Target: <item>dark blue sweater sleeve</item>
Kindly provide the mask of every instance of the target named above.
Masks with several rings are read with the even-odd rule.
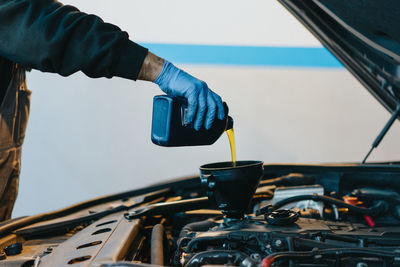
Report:
[[[97,16],[84,13],[72,6],[65,5],[53,0],[0,0],[0,56],[29,68],[37,69],[46,72],[52,72],[67,76],[78,71],[82,71],[90,77],[105,77],[109,78],[116,76],[136,80],[144,59],[147,53],[147,49],[129,40],[128,34],[114,25],[104,22]]]

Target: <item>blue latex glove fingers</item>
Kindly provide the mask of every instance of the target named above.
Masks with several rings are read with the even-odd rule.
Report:
[[[187,97],[188,104],[188,108],[186,114],[185,122],[186,124],[190,124],[193,120],[195,116],[197,108],[197,102],[198,104],[197,98],[197,94],[193,93]]]
[[[218,110],[218,119],[224,119],[224,110],[221,97],[210,90],[205,82],[201,81],[176,67],[166,60],[164,63],[163,69],[158,77],[154,82],[166,93],[171,96],[178,96],[185,97],[188,102],[188,110],[186,116],[186,123],[192,123],[194,120],[194,129],[199,130],[203,124],[203,120],[206,128],[209,129],[212,125],[216,113]]]
[[[207,104],[208,90],[207,86],[205,89],[203,84],[202,82],[198,97],[197,111],[196,116],[194,123],[194,128],[197,132],[200,129],[203,123],[204,117],[207,110]]]
[[[207,85],[204,82],[204,86],[207,87],[207,112],[205,122],[205,127],[207,130],[211,128],[213,122],[217,111],[217,105],[215,99],[214,99],[212,91],[208,89]]]
[[[217,105],[218,111],[218,117],[221,121],[225,116],[225,112],[222,99],[221,98],[219,95],[210,90],[215,101]]]

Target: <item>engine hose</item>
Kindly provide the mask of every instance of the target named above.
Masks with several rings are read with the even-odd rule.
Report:
[[[196,232],[203,232],[208,230],[213,227],[218,225],[215,221],[211,219],[208,219],[203,221],[191,223],[183,227],[180,233],[180,238],[186,237],[189,233]]]
[[[248,255],[240,251],[232,250],[215,250],[211,251],[206,251],[195,254],[188,262],[184,267],[198,267],[204,265],[230,265],[237,266],[256,267],[257,265]]]
[[[307,176],[300,173],[290,173],[290,174],[283,176],[275,178],[260,181],[259,185],[262,186],[272,185],[279,186],[291,186],[308,185],[315,184],[315,177],[311,176]]]
[[[159,224],[158,224],[153,227],[151,235],[151,264],[156,265],[164,266],[164,249],[163,245],[164,239],[164,229],[163,225]]]
[[[185,249],[186,253],[191,253],[194,247],[198,245],[199,243],[204,242],[221,242],[221,243],[226,240],[227,240],[227,237],[224,235],[221,236],[202,237],[195,238],[190,241],[189,241]]]
[[[400,255],[398,253],[382,251],[375,250],[371,249],[359,248],[335,248],[333,249],[325,249],[309,251],[303,251],[295,252],[297,251],[287,252],[279,252],[271,254],[262,260],[261,267],[269,267],[278,260],[294,260],[311,259],[317,256],[321,256],[329,258],[357,257],[376,257],[381,258],[387,260],[392,260]]]
[[[318,195],[300,195],[298,196],[290,197],[277,202],[274,205],[265,207],[257,211],[257,215],[262,214],[268,213],[278,209],[290,203],[296,202],[304,200],[310,200],[319,201],[335,205],[346,208],[350,211],[358,214],[365,215],[369,215],[373,217],[386,212],[388,208],[388,204],[384,201],[377,201],[372,207],[368,208],[360,207],[352,205],[340,200],[331,197]]]

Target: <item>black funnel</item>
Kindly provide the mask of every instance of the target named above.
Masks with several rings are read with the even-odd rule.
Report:
[[[200,174],[201,182],[206,188],[209,199],[216,203],[217,207],[229,218],[242,218],[248,208],[252,198],[258,185],[259,181],[263,174],[263,161],[237,161],[234,167],[232,162],[223,162],[207,164],[200,167]]]

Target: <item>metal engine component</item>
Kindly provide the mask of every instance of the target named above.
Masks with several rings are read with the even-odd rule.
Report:
[[[260,206],[262,207],[271,204],[273,205],[281,200],[300,195],[324,195],[324,188],[320,185],[307,185],[305,186],[281,187],[275,189],[273,198],[269,201],[263,201]],[[319,215],[323,218],[323,212],[324,206],[322,202],[318,202],[311,200],[304,200],[285,205],[282,209],[290,209],[297,208],[301,210],[313,209],[318,211]]]
[[[10,245],[5,248],[4,247],[4,252],[5,252],[7,256],[11,256],[20,254],[23,248],[22,244],[20,243],[15,243]]]
[[[368,253],[377,251],[386,245],[400,245],[400,240],[389,236],[382,239],[381,232],[386,231],[398,231],[399,227],[389,228],[377,228],[371,232],[369,228],[362,224],[356,224],[348,222],[339,222],[316,219],[297,218],[296,224],[274,225],[266,222],[262,215],[233,222],[228,225],[222,223],[223,219],[212,221],[208,220],[184,227],[177,242],[177,249],[175,256],[181,266],[201,266],[197,264],[229,264],[242,267],[244,262],[248,262],[252,264],[260,261],[260,259],[272,254],[287,253],[298,251],[309,251],[307,255],[317,255],[319,250],[323,251],[329,248],[353,248],[354,244],[358,244],[357,253]],[[237,251],[242,252],[237,255]]]
[[[300,215],[296,212],[290,210],[280,209],[282,210],[277,210],[267,214],[265,214],[265,218],[267,222],[271,225],[284,226],[289,225],[294,223],[298,220],[299,216]]]

